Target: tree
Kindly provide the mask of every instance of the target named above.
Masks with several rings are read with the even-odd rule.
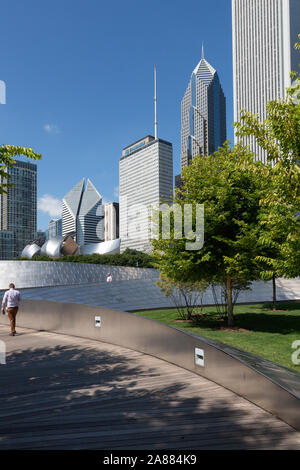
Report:
[[[279,99],[276,101],[270,101],[267,105],[267,118],[261,123],[258,116],[244,110],[241,111],[240,122],[233,123],[237,130],[236,135],[241,137],[248,136],[254,136],[259,146],[267,152],[268,160],[274,164],[279,162],[289,169],[293,169],[294,165],[300,161],[300,108],[299,104],[295,104],[295,97],[300,93],[300,84],[297,83],[287,91],[287,96],[286,100]]]
[[[24,156],[30,159],[35,160],[39,160],[42,156],[34,151],[30,148],[23,147],[10,145],[0,145],[0,177],[2,182],[0,184],[0,194],[7,193],[6,188],[13,186],[9,182],[10,175],[7,169],[13,166],[16,161],[15,161],[14,157],[19,156]]]
[[[218,314],[224,317],[227,315],[227,306],[228,302],[227,297],[227,287],[226,282],[215,284],[213,281],[211,284],[211,288],[214,300],[214,303],[217,310]],[[247,290],[251,289],[251,282],[242,280],[233,280],[232,285],[232,302],[233,308],[236,303],[241,292]]]
[[[179,314],[182,319],[191,320],[194,309],[200,305],[202,305],[202,298],[205,290],[208,286],[207,282],[199,281],[193,282],[177,280],[172,280],[170,279],[162,273],[160,275],[160,280],[156,283],[160,287],[162,291],[167,297],[171,297],[174,303]]]
[[[257,258],[261,265],[261,275],[264,279],[273,278],[273,285],[277,276],[294,277],[300,276],[300,165],[300,75],[293,71],[292,76],[293,84],[287,91],[285,100],[281,99],[270,101],[267,105],[267,118],[260,123],[258,116],[245,111],[241,112],[240,122],[235,124],[238,137],[251,136],[256,138],[258,144],[267,152],[268,160],[272,163],[273,167],[270,173],[270,180],[269,189],[261,201],[260,222],[260,233],[259,242],[266,252]],[[300,43],[296,43],[295,47],[300,50]]]
[[[181,205],[188,204],[204,204],[205,216],[205,243],[201,250],[186,250],[185,238],[177,239],[171,241],[161,239],[153,240],[154,254],[157,260],[157,265],[164,275],[173,280],[197,281],[201,280],[222,284],[226,282],[228,326],[233,325],[233,284],[237,281],[246,283],[257,278],[259,272],[256,257],[261,254],[258,248],[258,228],[260,201],[264,196],[268,182],[268,176],[271,166],[254,161],[252,152],[239,144],[231,150],[228,142],[224,147],[219,149],[214,155],[208,156],[203,155],[194,158],[191,164],[182,170],[182,187],[177,191],[174,202]]]
[[[266,248],[266,255],[258,260],[266,266],[261,276],[265,278],[272,273],[277,277],[280,276],[291,278],[300,276],[300,222],[299,218],[300,198],[299,181],[300,183],[300,171],[296,167],[290,171],[283,166],[279,164],[272,169],[271,176],[271,183],[269,187],[269,194],[261,201],[260,222],[260,233],[259,242],[261,246]]]
[[[245,110],[241,110],[240,122],[233,123],[237,130],[236,135],[241,137],[250,136],[254,137],[259,145],[267,152],[268,158],[273,164],[280,162],[289,169],[296,170],[297,176],[299,177],[296,166],[300,165],[300,106],[299,102],[300,98],[300,74],[295,71],[291,72],[292,86],[286,90],[286,99],[271,100],[267,105],[266,113],[267,117],[264,121],[260,122],[258,115],[253,114]],[[296,42],[294,46],[296,50],[300,50],[300,42]],[[300,41],[300,33],[298,37]]]

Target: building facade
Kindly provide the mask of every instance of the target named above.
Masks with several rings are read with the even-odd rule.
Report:
[[[13,258],[14,256],[14,236],[13,232],[5,231],[0,231],[0,259],[3,260],[8,260]]]
[[[114,240],[119,238],[119,203],[113,202],[109,203],[104,206],[104,225],[105,237],[105,241],[109,241]]]
[[[102,197],[89,179],[88,179],[85,187],[85,180],[83,179],[70,191],[69,191],[63,199],[62,220],[62,236],[65,237],[66,235],[71,234],[78,245],[84,245],[92,243],[96,243],[104,241],[104,212],[102,204]]]
[[[62,200],[62,235],[63,237],[71,233],[76,233],[77,229],[77,219],[80,207],[81,200],[84,188],[84,178],[76,185],[66,194]]]
[[[51,239],[57,236],[61,236],[62,234],[62,219],[53,219],[49,222],[48,227],[48,239]]]
[[[145,252],[151,251],[151,244],[149,240],[150,232],[150,225],[151,207],[171,200],[173,195],[173,152],[171,143],[148,135],[146,137],[123,149],[119,165],[120,223],[121,253],[127,248],[134,249]]]
[[[13,166],[7,169],[10,176],[9,180],[1,179],[1,184],[11,183],[13,186],[7,188],[7,194],[0,194],[0,231],[4,233],[8,233],[12,234],[13,241],[10,234],[8,237],[2,236],[2,251],[0,254],[0,259],[7,259],[8,253],[12,253],[12,258],[20,256],[24,247],[35,238],[37,229],[37,168],[36,164],[21,161],[17,161]],[[4,241],[10,246],[4,248]]]
[[[37,231],[34,242],[39,246],[41,246],[45,243],[48,238],[48,230],[44,231],[40,230],[37,230]]]
[[[76,241],[78,245],[86,245],[92,243],[104,242],[104,208],[102,204],[102,197],[89,179],[88,180],[85,189],[83,193],[77,219],[77,232]]]
[[[285,89],[291,85],[290,71],[298,71],[299,57],[293,46],[297,40],[297,36],[300,30],[300,0],[232,0],[232,29],[233,51],[234,117],[235,122],[239,120],[241,110],[245,110],[258,115],[260,120],[264,120],[266,116],[266,106],[269,101],[285,97]],[[241,141],[250,147],[255,154],[256,159],[266,162],[267,155],[257,144],[254,138],[246,137]],[[234,137],[236,143],[238,138]]]
[[[226,141],[226,102],[217,71],[204,59],[204,52],[202,47],[202,58],[192,73],[191,78],[181,103],[181,167],[188,165],[196,154],[212,154]]]

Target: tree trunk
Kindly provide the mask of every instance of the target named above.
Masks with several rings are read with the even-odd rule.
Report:
[[[228,326],[233,326],[233,311],[232,292],[232,281],[231,277],[227,277],[227,312],[228,322]]]
[[[273,290],[273,311],[276,311],[277,307],[276,302],[276,277],[274,273],[272,278]]]
[[[186,318],[188,320],[192,319],[191,318],[191,311],[189,302],[188,298],[184,289],[181,289],[182,296],[184,297],[186,308],[187,313]]]

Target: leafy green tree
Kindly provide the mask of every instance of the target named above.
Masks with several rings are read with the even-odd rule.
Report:
[[[241,110],[240,122],[234,123],[236,130],[236,135],[241,137],[250,136],[254,136],[260,147],[266,151],[269,161],[275,164],[279,162],[291,170],[295,171],[299,179],[299,174],[295,165],[299,165],[300,161],[300,77],[299,73],[295,71],[291,73],[292,86],[286,90],[286,99],[272,100],[268,102],[266,112],[267,118],[261,122],[258,116],[246,110]],[[300,50],[300,42],[295,44],[295,48]]]
[[[205,216],[205,241],[202,250],[186,250],[185,238],[170,241],[159,238],[152,241],[158,268],[169,278],[173,280],[190,281],[204,281],[222,284],[226,282],[228,326],[233,325],[233,286],[234,282],[245,283],[258,278],[259,271],[256,257],[261,254],[257,242],[259,234],[258,224],[259,220],[260,201],[265,195],[270,167],[254,161],[252,152],[240,145],[231,149],[228,143],[211,156],[201,156],[195,157],[191,164],[183,169],[182,174],[183,185],[176,193],[175,203],[182,206],[186,204],[204,204]]]
[[[8,168],[12,167],[16,161],[15,158],[17,156],[24,156],[30,159],[35,160],[39,160],[41,157],[41,155],[35,152],[30,148],[23,147],[10,145],[0,145],[0,175],[2,183],[0,185],[0,194],[7,193],[7,187],[11,187],[13,185],[9,181],[10,176],[8,170]]]
[[[191,320],[193,312],[196,308],[202,305],[202,300],[204,292],[208,285],[205,281],[197,281],[189,282],[191,281],[172,280],[170,279],[162,273],[160,275],[160,280],[156,283],[161,289],[164,294],[168,297],[171,297],[174,303],[179,314],[182,319]]]
[[[286,91],[286,98],[275,101],[270,101],[267,105],[267,118],[260,123],[258,116],[242,110],[240,123],[235,123],[238,137],[253,136],[259,145],[267,152],[268,160],[272,163],[273,167],[269,177],[270,179],[269,189],[261,201],[260,222],[260,233],[259,242],[266,252],[257,258],[261,265],[261,276],[265,279],[273,278],[273,290],[275,291],[275,280],[277,276],[294,277],[300,276],[300,165],[300,81],[299,74],[292,72],[293,85]],[[300,50],[300,43],[296,43],[295,47]]]
[[[263,252],[257,257],[260,267],[260,277],[265,280],[272,279],[273,283],[273,310],[276,310],[276,279],[281,276],[291,278],[300,276],[300,234],[299,215],[297,211],[300,207],[299,190],[300,173],[297,179],[297,164],[290,168],[287,168],[279,162],[271,169],[270,173],[268,190],[266,196],[260,201],[259,235],[258,242]]]
[[[261,201],[260,222],[260,231],[259,242],[264,249],[266,254],[259,259],[265,266],[261,274],[265,279],[272,274],[277,277],[281,276],[291,278],[300,276],[300,222],[299,217],[300,201],[299,192],[300,171],[297,182],[292,183],[290,172],[281,166],[275,166],[272,171],[270,188],[269,186],[270,196]],[[293,178],[298,173],[294,172]]]
[[[294,165],[300,161],[300,106],[296,104],[294,98],[300,93],[300,82],[288,91],[286,100],[279,99],[276,101],[270,101],[267,105],[267,117],[264,121],[260,122],[259,117],[245,110],[241,111],[240,122],[236,122],[235,126],[237,130],[236,135],[241,137],[248,136],[254,136],[259,146],[267,152],[268,160],[274,164],[280,162],[289,169],[293,169]]]

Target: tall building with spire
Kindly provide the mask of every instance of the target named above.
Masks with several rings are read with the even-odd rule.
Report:
[[[258,115],[260,120],[264,120],[266,116],[266,106],[269,101],[285,97],[286,88],[291,85],[290,71],[298,71],[299,55],[293,46],[297,40],[297,36],[300,31],[300,0],[232,0],[232,29],[233,51],[233,80],[234,102],[234,120],[239,121],[241,109]],[[242,142],[250,147],[255,154],[256,159],[266,162],[267,156],[264,150],[259,147],[254,138],[250,137],[245,137]],[[239,140],[235,136],[235,141]]]
[[[173,158],[172,143],[149,135],[124,148],[122,152],[122,156],[119,163],[119,184],[120,206],[120,226],[121,252],[125,251],[127,248],[134,249],[144,252],[150,252],[152,248],[150,238],[152,207],[157,207],[162,203],[172,201],[173,191]]]
[[[192,73],[189,83],[181,103],[181,167],[188,165],[196,154],[211,154],[217,150],[226,141],[226,100],[220,82],[217,71],[207,62],[204,56],[204,48],[202,45],[202,58]]]
[[[157,92],[156,65],[154,71],[154,136],[148,135],[123,149],[119,164],[119,219],[120,225],[121,253],[127,249],[135,249],[144,252],[149,252],[153,249],[150,241],[151,233],[151,223],[152,209],[163,203],[167,203],[173,199],[173,151],[171,143],[158,137],[157,106]]]

